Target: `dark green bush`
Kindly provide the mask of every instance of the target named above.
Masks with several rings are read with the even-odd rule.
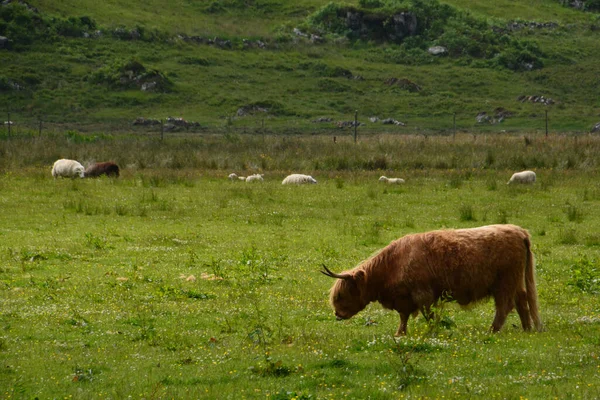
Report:
[[[135,59],[129,60],[118,60],[109,65],[99,69],[88,76],[88,81],[92,83],[105,84],[111,87],[125,89],[140,87],[147,82],[156,82],[156,90],[161,91],[169,91],[174,85],[165,74],[155,69],[147,69],[142,63]]]
[[[86,16],[81,17],[57,18],[47,18],[30,10],[23,4],[14,2],[7,5],[0,7],[0,35],[5,36],[12,40],[16,45],[27,45],[36,40],[53,41],[57,36],[76,37],[81,37],[86,32],[91,32],[97,28],[95,21],[91,18]]]

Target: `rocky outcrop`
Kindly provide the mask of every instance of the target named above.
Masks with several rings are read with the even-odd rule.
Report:
[[[328,117],[320,117],[311,121],[314,123],[328,123],[333,121],[333,119]]]
[[[38,9],[30,4],[23,0],[5,0],[0,3],[0,5],[5,6],[9,5],[10,4],[19,4],[24,6],[30,11],[34,13],[39,13]]]
[[[163,130],[167,132],[172,131],[179,131],[183,129],[188,130],[192,128],[198,128],[202,126],[197,122],[193,122],[187,121],[180,117],[167,117],[163,126]],[[162,124],[162,120],[141,117],[137,117],[131,125],[138,126],[158,126]]]
[[[147,126],[160,125],[161,121],[157,119],[153,119],[141,117],[137,117],[139,118],[136,118],[132,124],[132,125],[137,126]]]
[[[373,40],[390,41],[399,43],[405,38],[409,36],[413,36],[417,34],[418,24],[417,18],[415,14],[411,12],[399,12],[391,15],[379,13],[368,13],[362,10],[351,8],[347,8],[338,10],[338,18],[342,19],[347,28],[351,31],[351,36],[358,37],[368,40]]]
[[[389,86],[396,86],[404,90],[411,92],[420,92],[422,89],[419,85],[405,78],[399,79],[394,77],[386,80],[384,83]]]
[[[599,122],[595,124],[592,128],[590,132],[593,133],[595,133],[600,132],[600,122]]]
[[[543,96],[535,95],[528,96],[524,95],[522,95],[517,98],[517,101],[524,103],[525,102],[538,103],[546,105],[550,105],[555,104],[555,101],[551,98]]]
[[[337,128],[343,129],[346,128],[350,128],[356,126],[363,126],[364,124],[360,122],[356,121],[337,121],[335,124]]]

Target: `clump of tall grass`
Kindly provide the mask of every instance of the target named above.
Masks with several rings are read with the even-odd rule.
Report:
[[[561,230],[559,234],[558,241],[559,244],[568,245],[573,245],[578,243],[577,233],[575,229],[568,229],[564,230]]]
[[[459,207],[460,222],[461,221],[476,221],[476,220],[473,208],[471,205],[463,204]]]
[[[581,210],[577,207],[574,205],[567,203],[565,209],[565,213],[567,217],[568,220],[572,222],[577,222],[579,223],[583,221],[583,214]]]

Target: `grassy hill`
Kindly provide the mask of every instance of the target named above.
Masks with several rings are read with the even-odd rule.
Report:
[[[16,121],[33,121],[40,117],[47,121],[92,124],[100,130],[111,124],[128,124],[137,117],[162,118],[171,115],[199,122],[203,127],[260,126],[266,117],[269,127],[315,128],[311,120],[321,117],[348,121],[358,109],[362,121],[371,116],[392,118],[408,123],[407,127],[451,128],[453,113],[457,113],[458,126],[465,128],[476,125],[475,116],[484,110],[493,118],[499,108],[511,113],[497,129],[530,129],[541,126],[539,118],[548,110],[555,130],[587,131],[598,119],[598,67],[600,59],[596,49],[600,34],[598,14],[571,9],[554,0],[519,3],[451,0],[443,3],[431,0],[423,1],[365,0],[336,3],[314,0],[292,2],[259,0],[172,1],[166,10],[163,1],[103,1],[69,0],[51,3],[31,0],[29,9],[19,3],[1,7],[0,35],[12,39],[8,49],[0,49],[0,100]],[[402,39],[389,34],[391,17],[403,11],[417,16],[417,29]],[[352,31],[346,23],[347,12],[362,16],[365,29]],[[544,96],[553,100],[551,105],[516,100],[522,96]],[[435,44],[448,48],[447,56],[433,56],[426,50]],[[157,84],[148,90],[141,90],[144,84]],[[311,34],[319,37],[316,43],[309,38]],[[244,116],[237,115],[240,108],[246,111]]]

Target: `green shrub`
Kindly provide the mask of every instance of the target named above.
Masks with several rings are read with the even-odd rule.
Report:
[[[597,260],[591,260],[586,257],[575,260],[574,264],[570,266],[571,273],[571,277],[567,283],[569,285],[575,287],[581,291],[586,293],[595,294],[600,293],[600,269],[597,264]]]
[[[173,86],[172,82],[163,72],[153,69],[148,69],[139,61],[135,59],[117,60],[111,64],[97,70],[88,76],[88,81],[92,83],[101,84],[105,84],[111,87],[125,89],[140,87],[145,83],[150,82],[156,82],[156,87],[158,91],[169,91]]]
[[[384,6],[384,2],[380,0],[359,0],[359,6],[363,8],[380,8]]]
[[[533,70],[542,68],[544,64],[539,57],[527,50],[521,50],[513,48],[509,48],[504,50],[495,57],[495,61],[497,65],[504,67],[513,71],[520,71]]]
[[[474,221],[476,220],[474,214],[473,207],[470,205],[464,205],[464,204],[459,207],[460,219],[462,221]]]
[[[334,33],[340,35],[347,35],[350,31],[347,26],[344,17],[343,19],[344,12],[347,8],[347,6],[331,2],[312,14],[308,19],[308,24],[314,28],[330,33]]]
[[[16,44],[28,45],[37,40],[50,41],[54,40],[57,36],[74,37],[81,37],[84,33],[92,31],[97,28],[96,22],[88,16],[63,18],[47,18],[42,15],[29,10],[25,4],[14,2],[0,7],[0,35],[8,37]]]

